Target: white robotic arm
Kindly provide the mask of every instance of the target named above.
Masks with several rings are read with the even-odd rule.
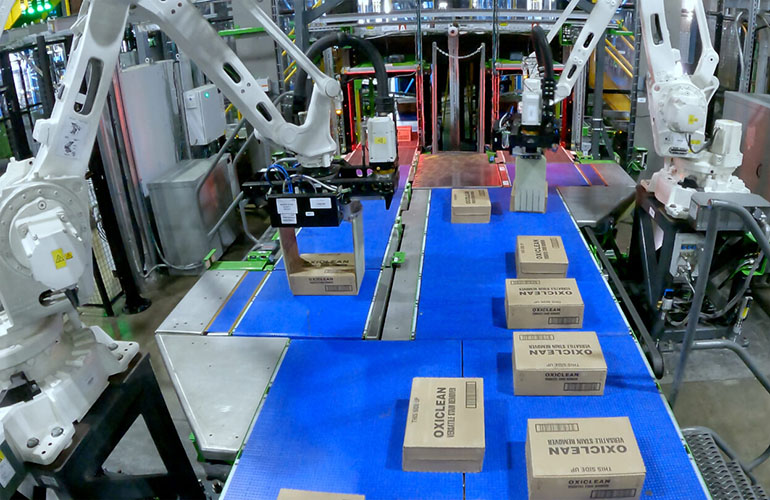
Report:
[[[749,192],[743,182],[732,174],[742,161],[740,149],[742,127],[740,123],[728,120],[716,120],[710,140],[706,136],[708,105],[720,83],[714,73],[720,59],[712,45],[704,8],[701,1],[694,2],[694,10],[702,46],[701,57],[693,74],[688,76],[682,67],[679,50],[672,48],[666,22],[664,0],[644,0],[639,3],[640,20],[649,69],[647,89],[654,144],[657,153],[666,160],[663,168],[643,184],[665,207],[670,216],[680,218],[688,216],[690,196],[697,190],[712,192]]]
[[[112,80],[129,14],[147,17],[169,34],[236,106],[261,136],[294,153],[304,167],[328,167],[336,146],[329,129],[335,99],[341,98],[339,82],[323,73],[297,49],[267,15],[253,5],[247,8],[253,17],[311,75],[316,83],[305,123],[299,126],[286,122],[249,71],[188,0],[98,0],[83,6],[69,61],[51,117],[36,123],[34,137],[41,144],[37,157],[11,162],[6,173],[0,179],[0,332],[0,420],[6,439],[20,460],[49,465],[71,441],[74,433],[73,423],[81,419],[106,387],[108,376],[124,371],[139,349],[135,342],[115,342],[99,328],[83,326],[70,299],[76,287],[84,297],[93,289],[88,190],[85,176],[99,121]],[[7,13],[14,0],[0,0],[0,14]],[[14,394],[30,394],[34,396],[17,399]]]
[[[543,105],[551,106],[570,96],[583,69],[600,40],[602,35],[618,9],[621,0],[598,0],[577,39],[557,83],[553,100],[549,103],[542,103],[542,83],[537,67],[535,53],[529,55],[524,62],[524,71],[525,79],[523,84],[521,108],[522,124],[528,126],[536,126],[541,124],[541,112]],[[547,37],[549,42],[553,39],[576,6],[577,2],[573,0],[551,29]]]

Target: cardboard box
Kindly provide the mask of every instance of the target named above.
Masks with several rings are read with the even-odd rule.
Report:
[[[359,291],[365,270],[362,218],[360,214],[351,220],[353,235],[354,253],[334,253],[300,254],[297,242],[295,229],[290,227],[280,228],[279,233],[282,252],[291,291],[295,295],[357,295]]]
[[[513,337],[512,354],[514,395],[536,395],[551,396],[574,395],[602,395],[604,390],[607,368],[597,335],[593,332],[514,332]]]
[[[484,402],[483,378],[429,378],[417,377],[413,379],[403,447],[403,471],[443,472],[481,472],[485,451]]]
[[[398,142],[412,142],[412,126],[397,126],[397,138]]]
[[[517,236],[516,264],[517,278],[521,279],[554,278],[562,278],[566,277],[569,261],[560,236]]]
[[[491,214],[491,203],[487,189],[452,189],[451,216],[451,223],[489,223]]]
[[[639,499],[642,490],[646,471],[629,419],[625,417],[608,418],[554,419],[529,419],[527,426],[526,453],[529,500],[562,499],[594,499],[601,498],[624,499]]]
[[[576,281],[569,278],[560,279],[506,279],[505,303],[507,327],[515,330],[530,329],[582,328],[584,305]]]
[[[282,488],[279,493],[277,500],[365,500],[365,496],[362,495],[352,494],[328,493],[300,490]]]

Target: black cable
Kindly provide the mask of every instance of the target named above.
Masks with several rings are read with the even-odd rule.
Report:
[[[317,40],[311,45],[306,54],[309,59],[313,61],[322,54],[324,50],[332,47],[350,45],[359,51],[363,52],[373,65],[377,82],[377,97],[375,101],[377,112],[385,114],[393,112],[394,108],[394,100],[389,96],[387,71],[383,57],[377,49],[370,41],[344,33],[335,33],[323,37]],[[293,112],[297,113],[304,112],[307,108],[308,97],[307,72],[299,66],[294,79],[294,89]]]
[[[534,45],[536,57],[539,65],[543,69],[545,79],[555,80],[555,77],[552,52],[549,43],[547,39],[547,35],[541,26],[536,25],[532,27],[531,35],[532,41]]]

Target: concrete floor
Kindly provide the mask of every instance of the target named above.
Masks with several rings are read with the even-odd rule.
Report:
[[[713,429],[737,452],[740,458],[748,462],[754,459],[770,445],[770,423],[767,418],[770,413],[770,396],[735,354],[728,351],[696,351],[691,354],[685,374],[685,381],[674,409],[675,415],[681,427],[704,426]],[[744,335],[750,341],[747,349],[765,374],[770,374],[770,317],[759,307],[754,307],[744,327]],[[666,374],[661,383],[664,393],[668,394],[679,355],[678,351],[664,354]],[[758,467],[754,472],[759,482],[766,490],[770,490],[770,460]]]

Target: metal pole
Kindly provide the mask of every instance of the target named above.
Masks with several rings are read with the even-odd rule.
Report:
[[[459,60],[459,31],[455,28],[450,27],[448,34],[448,50],[449,56],[448,60],[449,70],[449,103],[450,149],[455,151],[460,150],[461,122],[460,101]]]
[[[756,21],[757,14],[760,8],[760,0],[750,0],[748,8],[748,30],[745,37],[743,50],[744,56],[744,63],[741,74],[739,87],[739,91],[743,93],[750,92],[755,43]]]
[[[595,74],[593,98],[592,129],[592,155],[595,160],[601,158],[600,151],[600,141],[602,136],[603,126],[603,104],[605,51],[604,46],[605,48],[606,30],[600,37],[595,54]]]
[[[50,60],[48,56],[47,45],[45,36],[39,35],[36,39],[36,48],[37,64],[41,71],[41,83],[40,87],[41,97],[41,103],[43,107],[46,118],[50,117],[54,106],[54,91],[51,71]]]
[[[418,0],[417,5],[415,42],[416,48],[417,70],[415,77],[416,100],[418,127],[419,144],[421,149],[425,147],[424,124],[424,114],[423,73],[423,44],[422,21],[422,1]]]
[[[480,59],[479,84],[478,91],[479,106],[478,125],[477,149],[479,153],[483,153],[485,150],[485,137],[486,115],[485,111],[486,103],[486,94],[485,90],[486,86],[485,55],[485,45],[483,42],[481,46]]]
[[[718,218],[713,206],[709,205],[709,221],[704,246],[699,259],[698,277],[695,286],[694,294],[687,320],[688,321],[681,348],[680,358],[675,370],[674,379],[669,399],[670,407],[674,407],[684,378],[684,374],[689,355],[694,342],[706,291],[718,230]]]
[[[7,133],[10,140],[14,155],[18,159],[26,159],[32,156],[21,111],[11,65],[10,60],[10,54],[7,50],[0,52],[0,70],[2,74],[3,88],[3,92],[8,108],[10,128]]]
[[[307,21],[305,20],[306,8],[305,0],[294,0],[295,42],[297,46],[303,53],[306,52],[309,47],[309,33],[307,27]]]
[[[438,99],[438,92],[437,88],[438,84],[437,79],[437,43],[433,41],[432,48],[431,88],[431,97],[432,101],[431,112],[432,122],[431,126],[432,134],[432,153],[435,154],[439,152],[438,129],[438,108],[439,104]]]
[[[642,42],[640,14],[638,3],[634,6],[634,46],[633,75],[631,88],[630,105],[630,111],[628,127],[626,155],[627,163],[631,163],[635,145],[635,133],[639,91],[644,79],[640,77],[641,42]]]

